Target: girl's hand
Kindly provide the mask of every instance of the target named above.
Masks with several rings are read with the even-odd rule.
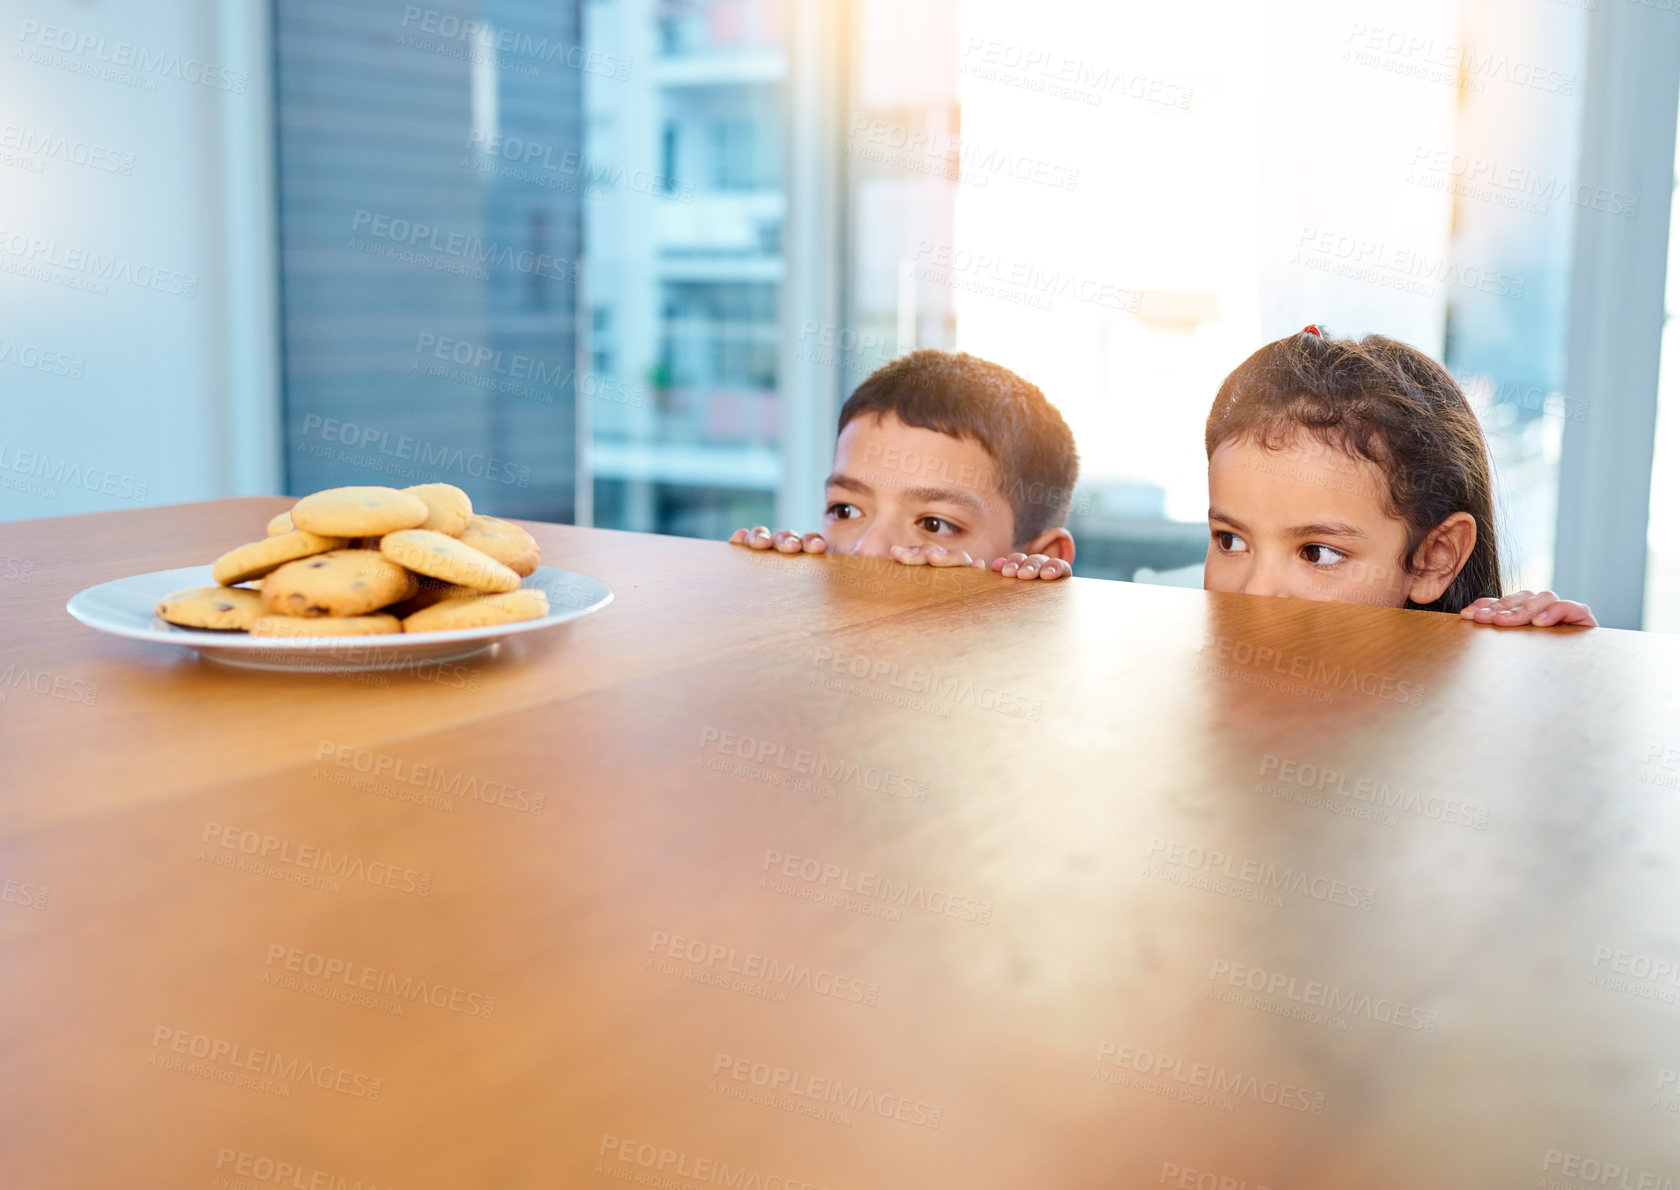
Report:
[[[755,550],[768,550],[773,548],[778,552],[789,554],[800,553],[822,554],[826,551],[827,543],[819,533],[807,533],[802,536],[786,530],[773,533],[764,526],[759,526],[752,529],[739,529],[729,538],[729,543],[747,546]]]
[[[937,567],[984,567],[984,560],[972,558],[966,551],[949,549],[935,545],[922,546],[893,546],[890,550],[891,556],[901,564],[912,566],[927,565]]]
[[[1014,553],[992,561],[991,568],[1007,578],[1052,580],[1071,575],[1072,567],[1070,562],[1040,554]]]
[[[1523,590],[1496,600],[1488,596],[1477,600],[1462,609],[1461,616],[1480,624],[1489,624],[1499,627],[1530,625],[1538,627],[1572,625],[1598,627],[1588,605],[1560,599],[1550,590],[1534,593]]]

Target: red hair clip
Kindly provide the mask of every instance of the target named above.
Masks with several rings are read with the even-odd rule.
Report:
[[[1315,336],[1322,338],[1322,333],[1316,324],[1309,324],[1299,333],[1309,333]]]

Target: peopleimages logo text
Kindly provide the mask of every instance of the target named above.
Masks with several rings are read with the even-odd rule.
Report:
[[[1266,668],[1284,677],[1299,679],[1332,690],[1347,690],[1421,707],[1424,684],[1339,664],[1331,665],[1323,659],[1298,653],[1286,654],[1275,648],[1214,634],[1204,639],[1199,652],[1212,654],[1214,658],[1257,669]]]
[[[481,237],[358,208],[353,215],[351,230],[413,249],[421,249],[476,265],[493,265],[558,280],[576,279],[579,263],[493,241],[486,241]]]
[[[783,961],[777,957],[655,930],[651,934],[648,950],[651,954],[762,982],[779,989],[809,991],[821,996],[872,1006],[878,1004],[879,988],[877,983],[842,975],[795,960]]]
[[[167,1046],[167,1052],[189,1056],[211,1064],[254,1072],[298,1085],[309,1085],[368,1100],[378,1100],[383,1080],[336,1066],[291,1056],[160,1023],[153,1030],[152,1048]]]
[[[469,455],[459,447],[433,444],[407,435],[392,435],[389,431],[371,426],[360,426],[315,414],[306,414],[302,433],[306,439],[312,435],[364,452],[373,449],[377,454],[412,462],[422,471],[449,471],[520,487],[528,486],[532,472],[531,467],[475,452]]]
[[[1341,880],[1313,874],[1305,870],[1238,856],[1200,846],[1154,837],[1147,843],[1146,856],[1152,862],[1225,877],[1277,892],[1301,894],[1313,900],[1370,912],[1374,903],[1374,890]]]
[[[631,61],[556,38],[552,39],[439,10],[405,5],[402,22],[405,37],[414,37],[414,31],[450,42],[481,47],[486,52],[518,61],[524,59],[549,65],[558,64],[568,68],[620,80],[628,78],[631,72]]]
[[[96,288],[90,291],[103,294],[113,281],[168,295],[192,299],[198,295],[201,278],[124,255],[103,253],[98,249],[79,244],[62,242],[54,238],[0,228],[0,254],[21,266],[43,269],[59,269]]]
[[[1180,1057],[1102,1039],[1097,1047],[1096,1060],[1099,1065],[1109,1062],[1143,1076],[1163,1078],[1216,1093],[1250,1099],[1282,1108],[1318,1115],[1324,1114],[1325,1098],[1322,1093],[1246,1071],[1232,1070],[1202,1062],[1187,1062]]]
[[[103,36],[26,19],[21,25],[18,39],[39,49],[83,57],[137,72],[138,76],[173,78],[190,84],[243,95],[248,85],[248,72],[165,51],[156,51],[134,43],[120,40],[112,41]]]

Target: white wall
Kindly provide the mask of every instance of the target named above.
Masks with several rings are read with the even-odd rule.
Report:
[[[0,0],[0,369],[0,521],[279,491],[270,59],[267,4],[256,0],[92,0],[74,5],[37,0]]]

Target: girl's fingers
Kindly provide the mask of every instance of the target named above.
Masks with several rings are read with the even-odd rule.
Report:
[[[1531,592],[1521,591],[1505,595],[1500,598],[1482,597],[1466,607],[1464,614],[1478,623],[1502,626],[1526,622],[1510,614],[1533,596]]]
[[[1533,622],[1537,626],[1576,625],[1588,627],[1597,627],[1597,622],[1587,605],[1573,601],[1557,600],[1536,615]]]
[[[1521,625],[1530,623],[1537,612],[1558,599],[1552,591],[1534,593],[1523,591],[1512,597],[1509,605],[1499,611],[1496,622],[1502,625]]]
[[[798,534],[785,530],[776,533],[773,538],[774,547],[778,552],[787,553],[796,553],[802,550],[802,541]]]
[[[1588,627],[1597,627],[1598,623],[1587,604],[1572,601],[1563,601],[1569,609],[1560,619],[1561,622]]]
[[[1527,622],[1526,618],[1521,618],[1515,614],[1533,597],[1533,593],[1525,590],[1508,594],[1500,598],[1485,597],[1475,601],[1465,609],[1465,614],[1479,623],[1503,626]]]
[[[801,539],[802,546],[805,553],[819,554],[826,552],[826,541],[819,533],[807,533]]]
[[[923,547],[913,547],[893,546],[890,551],[893,558],[901,564],[916,566],[927,564],[927,559],[923,554]]]
[[[1500,598],[1484,597],[1473,601],[1462,610],[1461,615],[1478,623],[1507,627],[1530,625],[1544,627],[1566,624],[1596,627],[1597,623],[1586,605],[1561,599],[1551,590],[1536,592],[1522,590]]]

